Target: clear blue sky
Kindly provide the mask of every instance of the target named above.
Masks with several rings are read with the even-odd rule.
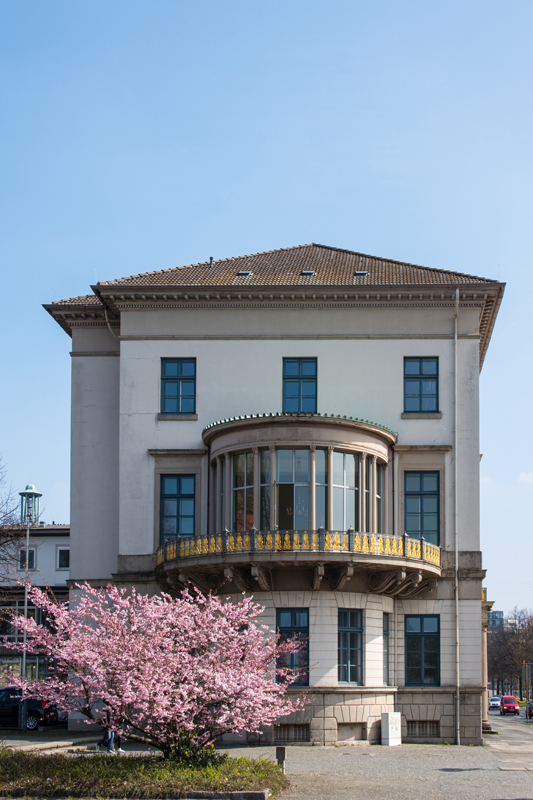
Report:
[[[314,242],[507,281],[508,287],[482,374],[482,539],[489,595],[501,610],[533,605],[531,567],[533,506],[531,316],[533,70],[532,66],[533,6],[532,2],[367,0],[111,0],[0,0],[0,261],[2,270],[0,446],[10,481],[18,492],[31,479],[43,493],[46,521],[68,522],[70,376],[69,339],[40,306],[43,302],[86,293],[94,281],[206,260]]]

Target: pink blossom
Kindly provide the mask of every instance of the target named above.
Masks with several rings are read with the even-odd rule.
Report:
[[[256,621],[263,609],[248,597],[236,603],[185,591],[176,599],[166,594],[150,597],[110,585],[105,589],[95,589],[85,583],[76,587],[79,593],[71,602],[57,603],[34,585],[29,590],[30,602],[44,611],[45,625],[20,616],[13,616],[12,624],[28,634],[26,652],[46,657],[54,668],[53,674],[41,681],[18,680],[26,695],[83,715],[87,721],[115,731],[121,727],[126,738],[153,746],[170,758],[188,739],[198,748],[211,743],[221,734],[239,731],[256,732],[302,706],[303,699],[287,695],[286,688],[299,677],[294,671],[276,667],[277,660],[286,653],[296,652],[300,646],[296,641],[280,642],[275,633]],[[21,645],[4,642],[4,646],[20,650]]]

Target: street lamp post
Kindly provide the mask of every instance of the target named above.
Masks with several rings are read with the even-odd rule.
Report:
[[[30,529],[32,525],[37,525],[39,521],[40,511],[40,499],[43,493],[37,492],[33,484],[28,484],[24,491],[20,492],[21,500],[21,525],[25,525],[26,529],[25,565],[26,575],[24,597],[24,616],[26,620],[28,616],[28,598],[29,570],[29,557]],[[27,706],[27,702],[22,692],[22,701],[19,708],[19,731],[26,732]],[[26,678],[26,630],[23,631],[23,648],[21,674],[22,678]]]

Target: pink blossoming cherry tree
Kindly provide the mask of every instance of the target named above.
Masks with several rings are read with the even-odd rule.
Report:
[[[276,666],[301,647],[296,641],[281,642],[274,632],[256,621],[263,609],[250,598],[243,598],[239,603],[223,602],[217,597],[184,591],[177,599],[165,594],[151,597],[117,588],[95,589],[84,583],[71,603],[58,603],[34,586],[29,591],[30,603],[44,611],[45,625],[14,615],[12,625],[28,634],[27,653],[46,657],[55,671],[40,682],[18,680],[26,695],[83,715],[88,722],[98,722],[104,729],[121,730],[127,739],[153,746],[167,758],[179,757],[191,745],[198,750],[210,744],[221,734],[240,731],[256,732],[300,707],[303,699],[287,695],[287,687],[298,678],[296,672]],[[3,644],[20,650],[21,644]]]

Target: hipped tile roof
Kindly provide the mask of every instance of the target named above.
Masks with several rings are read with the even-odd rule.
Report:
[[[430,268],[317,244],[310,244],[215,261],[211,267],[209,261],[187,266],[145,273],[97,284],[103,289],[108,287],[171,286],[272,286],[289,285],[293,286],[418,285],[496,284],[496,281],[456,272]],[[302,275],[302,270],[311,270],[313,275]],[[244,270],[250,271],[250,275],[237,275]],[[356,272],[367,272],[367,275],[355,275]]]

